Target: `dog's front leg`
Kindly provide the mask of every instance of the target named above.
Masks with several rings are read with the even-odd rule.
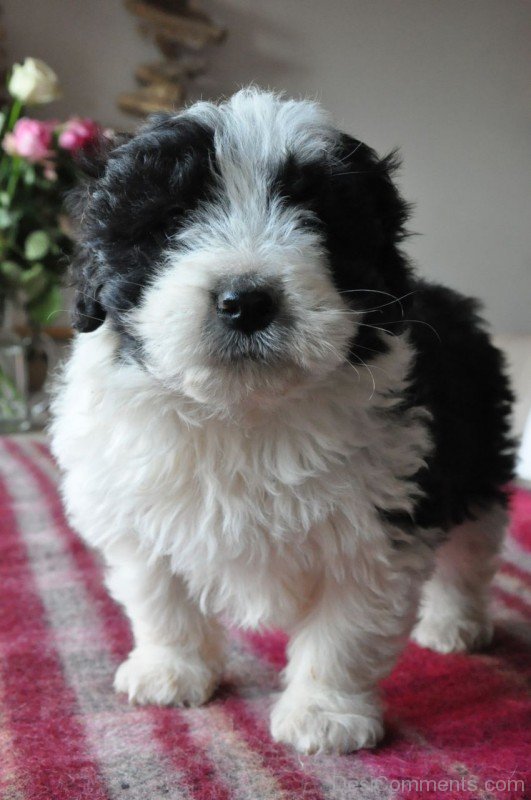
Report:
[[[207,701],[216,687],[222,661],[222,632],[216,620],[204,616],[189,596],[184,582],[172,573],[167,558],[148,564],[145,558],[121,549],[106,553],[110,569],[107,576],[107,585],[114,598],[123,605],[132,625],[135,647],[117,670],[114,683],[115,689],[128,695],[130,703],[168,705],[198,705]]]
[[[293,633],[288,649],[288,665],[285,671],[286,688],[272,710],[271,730],[274,740],[290,744],[303,753],[327,752],[342,753],[376,745],[383,734],[382,714],[378,696],[378,683],[390,670],[413,624],[418,594],[415,580],[384,574],[388,568],[381,566],[371,574],[365,573],[362,578],[346,577],[339,582],[331,579],[325,580],[320,596]]]

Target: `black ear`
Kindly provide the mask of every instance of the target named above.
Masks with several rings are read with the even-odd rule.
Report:
[[[67,194],[65,203],[76,245],[76,252],[70,267],[70,284],[75,290],[74,305],[72,316],[73,327],[80,332],[93,331],[103,323],[106,313],[99,300],[102,283],[101,270],[95,260],[94,249],[90,244],[90,214],[87,214],[92,198],[100,180],[104,175],[109,161],[117,150],[132,138],[131,134],[113,134],[101,136],[90,148],[86,148],[77,155],[76,162],[81,177],[77,186]]]
[[[79,247],[76,255],[72,262],[70,270],[71,282],[75,292],[72,314],[72,324],[75,330],[82,332],[89,332],[98,328],[105,321],[106,312],[100,302],[99,296],[102,286],[98,268],[91,255],[85,248]]]
[[[109,131],[101,134],[89,145],[77,151],[75,155],[76,165],[85,178],[92,179],[97,179],[103,176],[108,162],[114,152],[133,138],[134,134],[129,133]]]
[[[79,180],[76,186],[66,195],[65,202],[66,209],[74,228],[74,234],[78,231],[83,218],[84,212],[90,200],[99,180],[105,173],[109,161],[118,150],[132,138],[133,134],[114,133],[102,134],[89,146],[77,152],[75,156],[75,162],[79,175]]]
[[[343,191],[365,220],[365,224],[371,226],[375,242],[381,247],[392,246],[407,235],[404,226],[410,214],[410,205],[401,197],[393,178],[401,163],[396,149],[381,159],[375,151],[362,142],[345,134],[340,135],[336,154],[338,161],[335,171],[343,186]]]

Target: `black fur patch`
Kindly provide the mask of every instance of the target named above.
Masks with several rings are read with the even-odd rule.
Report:
[[[478,313],[478,303],[455,292],[420,280],[414,275],[400,249],[410,209],[394,185],[391,177],[399,164],[395,152],[383,160],[362,143],[341,134],[336,153],[341,161],[298,165],[294,157],[289,158],[274,187],[287,203],[300,205],[312,212],[308,222],[322,232],[334,283],[355,311],[365,311],[360,332],[351,345],[351,363],[361,364],[360,358],[370,365],[386,348],[382,331],[391,334],[407,332],[417,354],[410,377],[410,388],[401,408],[421,405],[431,413],[430,431],[435,445],[426,467],[413,477],[423,493],[412,518],[387,510],[380,513],[401,528],[412,530],[418,526],[446,529],[470,517],[476,508],[505,500],[503,487],[513,478],[514,443],[510,437],[510,416],[512,397],[501,353],[493,346]]]
[[[189,119],[160,115],[135,137],[111,151],[105,163],[97,153],[96,179],[82,186],[71,199],[71,204],[82,221],[82,239],[72,271],[76,293],[73,326],[81,332],[95,330],[108,315],[116,328],[126,336],[122,316],[137,304],[141,293],[160,263],[160,257],[170,237],[185,223],[187,215],[209,194],[213,183],[213,131],[206,126]]]
[[[474,515],[474,510],[498,502],[505,503],[504,488],[513,477],[515,444],[510,435],[510,419],[513,396],[506,373],[503,355],[492,343],[478,312],[480,304],[445,287],[417,281],[415,294],[406,302],[407,319],[416,321],[408,323],[409,336],[417,353],[411,377],[411,384],[406,403],[411,406],[424,405],[432,415],[430,427],[435,447],[426,467],[415,478],[425,495],[416,506],[415,523],[424,527],[439,526],[446,529]]]
[[[308,222],[321,232],[328,256],[332,278],[338,290],[356,312],[378,313],[362,323],[352,348],[352,363],[360,363],[355,351],[364,361],[367,353],[387,351],[386,344],[376,328],[398,332],[400,328],[387,326],[400,324],[401,306],[395,299],[410,291],[411,272],[396,245],[407,235],[404,227],[409,213],[409,206],[401,197],[392,180],[392,175],[399,166],[399,160],[395,152],[382,159],[367,145],[340,133],[332,159],[300,164],[293,155],[289,157],[274,183],[273,190],[289,204],[301,206],[309,211]]]

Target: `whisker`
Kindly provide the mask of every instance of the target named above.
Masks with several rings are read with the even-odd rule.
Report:
[[[367,309],[364,313],[370,313],[381,309],[389,306],[397,302],[399,303],[401,311],[402,317],[404,317],[404,309],[401,301],[417,292],[417,289],[407,293],[387,303],[385,303],[377,307],[371,309]]]
[[[390,377],[389,373],[385,370],[377,365],[372,364],[368,365],[357,353],[352,353],[349,355],[354,355],[359,361],[368,371],[370,375],[372,384],[372,391],[369,399],[371,401],[376,391],[376,381],[371,369],[380,369],[388,377]],[[343,359],[343,363],[349,365],[356,373],[358,377],[358,381],[361,381],[361,375],[355,365],[351,363],[350,359],[347,357],[343,358],[339,352],[329,342],[322,342],[322,344],[329,348],[335,355]]]
[[[341,353],[328,342],[321,342],[321,344],[328,348],[334,355],[339,358],[342,363],[350,366],[356,373],[359,381],[361,381],[361,376],[359,372],[355,366],[345,357],[341,355]]]
[[[386,291],[381,290],[369,289],[352,289],[350,290],[345,290],[337,292],[340,294],[363,293],[374,293],[381,294],[394,299],[396,301],[397,297],[391,293]]]
[[[339,294],[354,293],[376,293],[385,295],[396,299],[396,296],[389,292],[383,291],[384,290],[367,289],[355,288],[357,289],[346,290],[340,291]]]
[[[442,340],[440,336],[434,327],[430,324],[422,320],[400,319],[402,320],[396,320],[384,323],[387,325],[396,324],[402,324],[413,323],[422,324],[426,326],[431,329],[436,336],[439,342],[442,344]],[[391,332],[381,327],[377,326],[367,323],[357,323],[358,326],[371,328],[377,330],[381,331],[391,336],[396,336],[396,334],[392,334]]]
[[[383,355],[383,353],[375,348],[371,348],[364,345],[359,344],[355,342],[353,345],[354,349],[359,348],[381,355]]]
[[[390,373],[378,364],[370,363],[372,364],[365,364],[365,366],[369,366],[372,370],[376,369],[382,372],[390,379],[392,379],[392,377]],[[353,353],[350,354],[354,355],[361,360],[361,358],[359,354]]]
[[[390,336],[396,337],[396,334],[394,334],[384,328],[371,324],[358,322],[357,325],[361,327],[367,327],[376,330],[380,331]],[[400,320],[401,324],[404,321]]]
[[[360,314],[364,314],[374,312],[398,302],[400,306],[402,315],[404,315],[404,310],[400,301],[416,293],[416,290],[396,298],[389,302],[376,307],[360,310],[347,308],[347,309],[336,310],[335,313]],[[320,311],[327,311],[330,309],[318,307],[311,310]],[[347,292],[339,292],[339,294],[343,294]]]
[[[73,309],[67,308],[61,308],[56,311],[50,312],[46,320],[46,323],[50,322],[52,318],[61,313],[66,313],[71,314]],[[76,310],[76,316],[84,317],[101,323],[102,321],[101,319]]]
[[[371,394],[369,398],[371,401],[376,391],[376,382],[373,374],[368,364],[367,363],[363,361],[359,355],[355,354],[351,354],[353,355],[357,358],[358,358],[361,364],[366,367],[371,377],[372,385],[373,386]]]
[[[413,323],[422,324],[426,326],[431,329],[436,336],[439,342],[442,344],[442,340],[436,329],[429,323],[423,320],[411,319],[406,319],[402,320],[394,320],[385,324],[394,324],[401,323],[399,324]]]
[[[355,148],[348,154],[341,159],[341,162],[344,163],[355,154],[360,147],[362,147],[363,143],[362,141],[359,141]]]

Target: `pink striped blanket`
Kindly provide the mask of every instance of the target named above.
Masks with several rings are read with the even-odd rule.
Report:
[[[0,442],[0,793],[1,800],[178,800],[340,800],[382,798],[463,798],[489,800],[531,798],[531,707],[529,689],[531,670],[531,493],[515,490],[512,505],[512,530],[492,595],[497,624],[494,645],[483,654],[442,656],[410,645],[384,687],[388,736],[378,749],[345,756],[301,756],[271,741],[268,732],[268,710],[279,688],[279,672],[285,660],[285,640],[278,632],[251,634],[231,631],[229,662],[222,686],[208,706],[191,709],[133,708],[112,691],[112,675],[132,644],[128,624],[103,587],[100,562],[67,527],[56,488],[57,471],[46,446],[31,438],[2,438]]]

